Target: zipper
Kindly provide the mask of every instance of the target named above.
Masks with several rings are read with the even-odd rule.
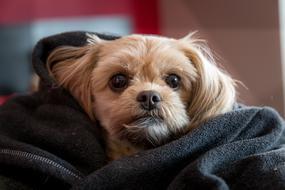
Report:
[[[66,174],[75,178],[79,180],[83,178],[79,175],[75,173],[69,169],[62,165],[50,159],[43,156],[37,155],[27,152],[15,150],[5,149],[1,149],[0,152],[0,154],[10,155],[13,156],[22,157],[28,159],[36,160],[49,165],[58,169],[62,171]]]

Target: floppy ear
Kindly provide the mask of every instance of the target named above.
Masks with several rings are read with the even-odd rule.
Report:
[[[93,41],[92,43],[81,47],[67,46],[63,46],[56,49],[50,54],[47,60],[47,64],[50,75],[56,80],[58,84],[62,86],[70,92],[77,100],[91,119],[95,119],[92,109],[91,78],[92,72],[95,67],[96,62],[97,58],[97,53],[98,49]]]
[[[196,80],[192,84],[191,98],[188,109],[188,113],[191,121],[191,127],[195,127],[204,121],[219,114],[225,113],[233,108],[233,105],[236,99],[235,85],[235,81],[227,74],[223,71],[217,67],[211,52],[203,40],[196,39],[193,37],[194,33],[190,33],[190,34],[183,38],[179,40],[182,50],[197,70],[197,76]]]

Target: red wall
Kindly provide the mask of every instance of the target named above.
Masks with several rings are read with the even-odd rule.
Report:
[[[158,0],[145,0],[141,1],[123,0],[57,0],[1,0],[0,5],[0,24],[13,24],[30,22],[34,20],[51,18],[66,17],[94,16],[98,15],[101,16],[108,16],[125,15],[130,17],[133,22],[133,31],[136,33],[147,33],[158,34],[160,33],[158,13]]]

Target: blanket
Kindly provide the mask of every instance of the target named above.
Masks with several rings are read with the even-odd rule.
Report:
[[[180,138],[164,145],[113,161],[107,162],[102,139],[100,123],[95,123],[91,121],[73,97],[64,89],[57,85],[55,81],[49,77],[45,64],[47,56],[55,48],[61,45],[82,46],[86,44],[86,32],[70,32],[49,37],[39,41],[34,50],[33,57],[33,65],[41,80],[39,92],[13,97],[0,108],[0,189],[71,189],[75,190],[104,189],[167,189],[172,190],[181,189],[250,190],[255,189],[274,190],[285,189],[285,148],[282,142],[284,127],[284,121],[274,109],[266,107],[248,107],[237,104],[234,110],[214,118]],[[106,40],[114,40],[120,37],[115,36],[93,33]]]

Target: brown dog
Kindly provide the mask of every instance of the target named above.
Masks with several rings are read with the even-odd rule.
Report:
[[[155,36],[133,35],[123,37],[117,40],[105,41],[94,35],[87,34],[89,44],[83,47],[60,47],[53,51],[48,59],[49,70],[52,76],[75,97],[93,121],[98,120],[104,129],[108,155],[111,160],[151,147],[161,145],[186,133],[208,119],[231,110],[235,101],[235,83],[232,78],[216,66],[210,51],[202,40],[195,39],[192,33],[179,40]]]

